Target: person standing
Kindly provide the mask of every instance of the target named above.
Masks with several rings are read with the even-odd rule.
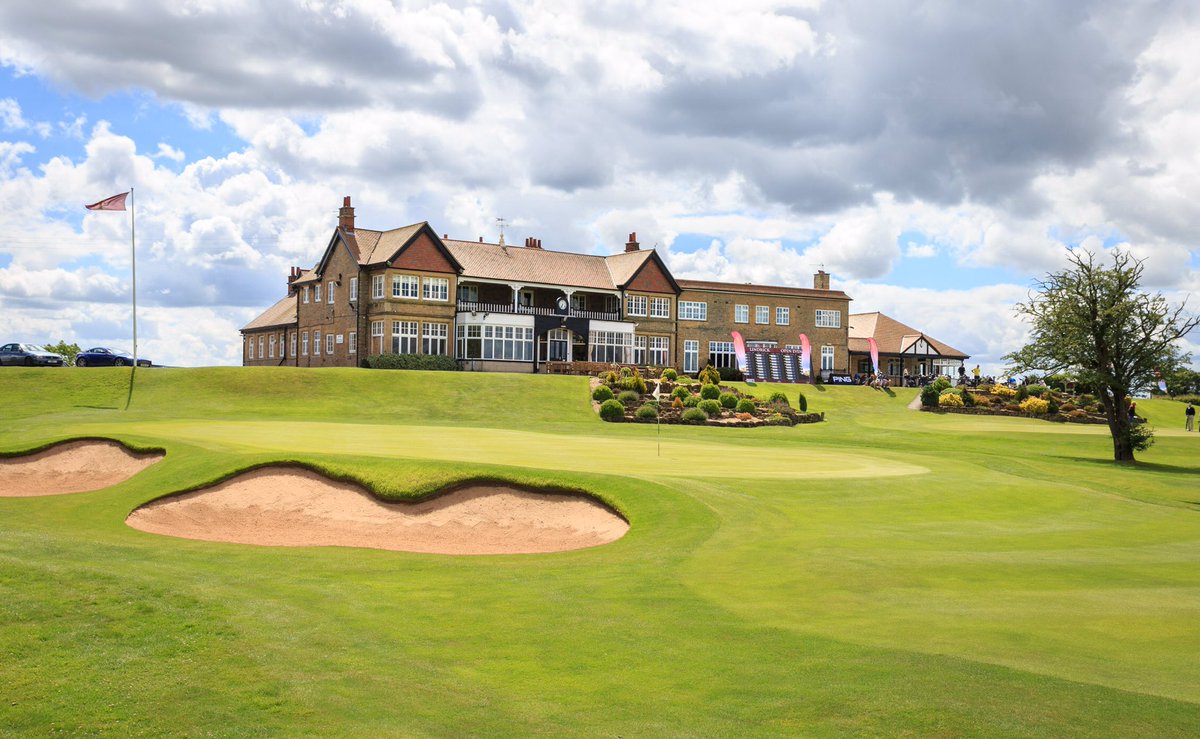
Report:
[[[1185,429],[1188,433],[1194,430],[1195,409],[1190,401],[1185,412]]]

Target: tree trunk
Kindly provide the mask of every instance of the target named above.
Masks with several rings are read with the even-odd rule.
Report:
[[[1102,398],[1113,443],[1114,461],[1121,463],[1135,463],[1134,451],[1129,434],[1130,424],[1127,407],[1124,402],[1124,394],[1110,393],[1111,389],[1099,388]]]

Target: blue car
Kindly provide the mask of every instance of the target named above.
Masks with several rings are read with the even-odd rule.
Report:
[[[95,347],[79,353],[74,360],[77,367],[117,366],[132,366],[134,359],[132,355],[124,351],[100,347]],[[140,356],[137,361],[139,367],[148,367],[152,364],[150,360]]]

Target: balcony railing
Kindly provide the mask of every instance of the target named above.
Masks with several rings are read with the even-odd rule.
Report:
[[[556,309],[522,305],[488,303],[458,300],[457,305],[458,312],[477,312],[530,315],[549,316],[556,316],[560,315]],[[619,321],[621,318],[619,312],[587,311],[570,308],[566,316],[596,320]]]

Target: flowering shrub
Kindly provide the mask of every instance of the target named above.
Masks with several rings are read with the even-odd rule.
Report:
[[[962,398],[960,395],[952,391],[943,394],[938,397],[938,405],[941,407],[963,407],[964,405]]]
[[[1049,407],[1049,401],[1035,396],[1030,396],[1020,403],[1020,409],[1027,413],[1042,415],[1048,413]]]
[[[1005,385],[996,385],[991,388],[991,393],[1002,398],[1014,398],[1017,394],[1017,390],[1014,389]]]

